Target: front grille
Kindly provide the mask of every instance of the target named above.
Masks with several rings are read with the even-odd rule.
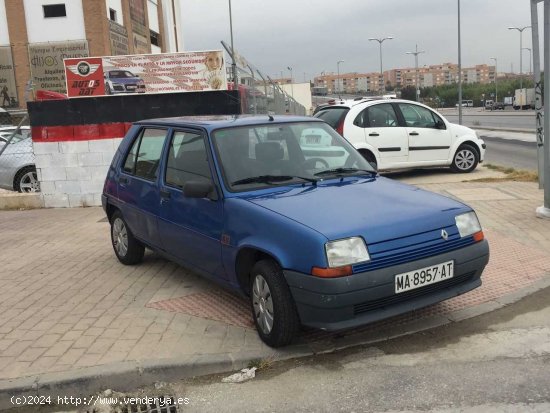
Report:
[[[354,315],[361,314],[372,310],[390,306],[401,302],[406,301],[443,289],[463,283],[468,282],[475,274],[475,270],[452,278],[448,280],[433,284],[413,290],[398,294],[394,294],[386,297],[354,305]]]
[[[365,272],[414,261],[459,249],[472,244],[475,242],[472,236],[461,238],[459,234],[456,226],[451,226],[415,235],[368,245],[371,261],[364,263],[353,265],[353,273]],[[444,228],[450,237],[445,241],[441,236],[441,232]]]

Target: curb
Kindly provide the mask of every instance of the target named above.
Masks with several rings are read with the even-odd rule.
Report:
[[[535,129],[515,128],[492,127],[489,127],[479,126],[474,125],[469,127],[475,130],[487,130],[491,131],[508,132],[510,132],[531,134],[535,135],[536,131]]]
[[[416,333],[479,316],[517,302],[527,296],[550,286],[550,273],[545,278],[540,279],[529,286],[496,299],[445,315],[439,315],[423,318],[404,325],[385,328],[379,331],[358,336],[350,336],[317,343],[299,344],[273,351],[272,355],[266,355],[263,351],[196,355],[174,359],[169,359],[121,362],[66,372],[48,373],[22,378],[0,380],[0,410],[18,408],[9,400],[14,396],[49,396],[54,400],[67,396],[80,397],[84,400],[91,395],[106,389],[113,389],[124,392],[162,381],[167,382],[204,375],[219,374],[242,369],[257,360],[269,357],[274,361],[280,361],[330,353],[337,351],[376,343],[382,341]]]
[[[44,207],[44,203],[42,195],[38,193],[33,194],[27,193],[8,192],[6,193],[0,193],[0,210],[9,210],[32,209],[38,209]]]

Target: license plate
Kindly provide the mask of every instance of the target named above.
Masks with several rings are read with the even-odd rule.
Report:
[[[138,86],[128,85],[127,88],[129,90],[135,90],[137,87]]]
[[[405,273],[399,274],[395,276],[395,294],[400,293],[443,281],[452,278],[454,275],[454,261],[449,261],[443,263],[419,269]]]

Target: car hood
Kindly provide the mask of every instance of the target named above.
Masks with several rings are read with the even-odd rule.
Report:
[[[455,224],[454,216],[472,210],[468,206],[449,198],[385,178],[378,177],[369,179],[359,178],[347,178],[337,183],[321,183],[317,186],[306,186],[259,197],[249,197],[248,201],[277,213],[304,225],[322,234],[331,240],[354,236],[362,236],[369,244],[421,233]]]

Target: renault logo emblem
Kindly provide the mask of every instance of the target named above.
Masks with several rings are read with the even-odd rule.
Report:
[[[443,229],[441,232],[441,236],[444,240],[448,240],[449,236],[447,232],[445,232],[447,231]]]

